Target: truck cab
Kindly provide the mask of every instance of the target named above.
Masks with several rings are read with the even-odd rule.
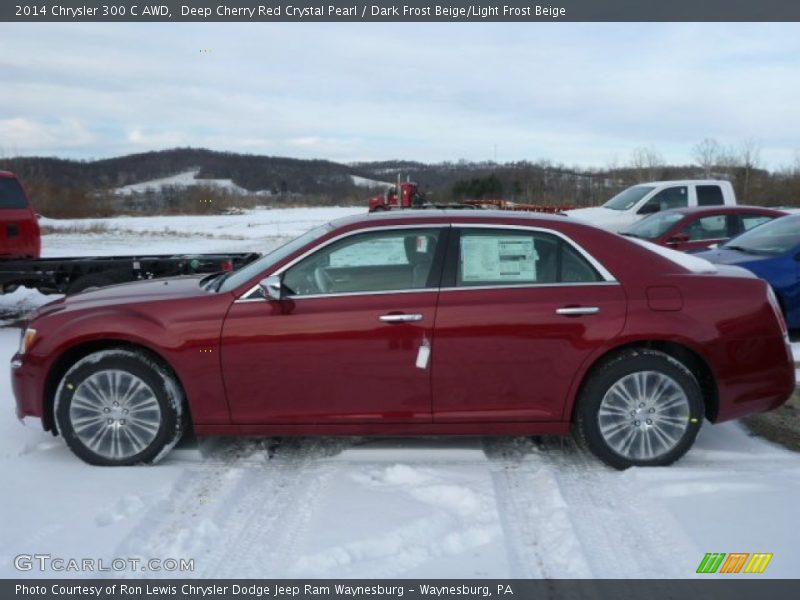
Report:
[[[579,218],[598,227],[615,232],[623,230],[644,217],[663,210],[701,206],[736,206],[735,194],[731,182],[719,180],[676,180],[637,184],[624,190],[599,207],[583,208],[566,211],[567,216]]]
[[[40,230],[37,217],[20,182],[12,173],[0,170],[0,260],[24,258],[40,258],[41,244]]]

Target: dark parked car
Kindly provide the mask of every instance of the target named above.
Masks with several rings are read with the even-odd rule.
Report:
[[[698,254],[704,258],[715,263],[736,265],[747,269],[768,282],[776,294],[789,328],[794,329],[800,328],[800,215],[791,215],[773,221],[759,228],[744,234],[717,249]]]
[[[317,228],[234,273],[125,284],[77,294],[40,307],[29,323],[12,364],[18,415],[41,417],[45,429],[60,433],[77,456],[96,465],[123,465],[155,461],[175,444],[190,420],[197,435],[511,435],[576,433],[577,438],[608,464],[617,467],[672,464],[690,448],[704,419],[717,422],[779,407],[792,393],[796,381],[785,324],[766,283],[741,269],[716,267],[706,261],[629,239],[565,218],[485,211],[406,211],[351,217]]]
[[[711,206],[674,209],[660,212],[639,221],[620,234],[645,239],[654,243],[682,251],[699,251],[724,242],[755,227],[787,214],[780,210],[760,207],[742,206]]]

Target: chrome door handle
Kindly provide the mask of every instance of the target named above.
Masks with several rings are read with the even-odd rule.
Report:
[[[415,322],[420,321],[424,318],[422,314],[387,314],[379,317],[380,321],[388,323],[392,323]]]
[[[585,315],[596,314],[600,312],[600,307],[563,307],[556,309],[555,313],[559,315],[572,316]]]

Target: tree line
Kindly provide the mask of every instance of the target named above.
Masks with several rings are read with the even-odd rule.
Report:
[[[256,206],[365,205],[368,197],[383,191],[401,176],[417,182],[423,194],[432,202],[444,203],[472,199],[505,199],[523,203],[591,205],[600,204],[625,187],[645,181],[698,178],[717,178],[732,181],[740,203],[776,206],[800,204],[800,155],[792,166],[770,171],[763,166],[760,144],[751,139],[727,148],[709,137],[691,147],[692,164],[671,166],[654,146],[635,148],[626,164],[613,161],[602,168],[571,167],[549,161],[479,162],[463,161],[432,163],[398,160],[344,164],[321,160],[307,160],[212,151],[204,149],[183,148],[89,161],[79,161],[45,157],[19,157],[0,159],[0,169],[16,172],[26,186],[38,212],[50,217],[110,216],[116,214],[215,213]],[[195,169],[199,179],[231,179],[244,193],[207,185],[165,186],[161,190],[122,195],[117,188],[173,175]],[[354,176],[378,182],[373,189],[355,184]]]

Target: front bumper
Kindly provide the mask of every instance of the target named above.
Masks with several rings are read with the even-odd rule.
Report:
[[[16,404],[16,414],[19,419],[26,417],[37,417],[42,419],[43,426],[47,431],[51,428],[44,417],[43,402],[43,376],[39,367],[32,361],[30,356],[22,356],[17,353],[12,357],[10,366],[11,372],[11,382]]]

